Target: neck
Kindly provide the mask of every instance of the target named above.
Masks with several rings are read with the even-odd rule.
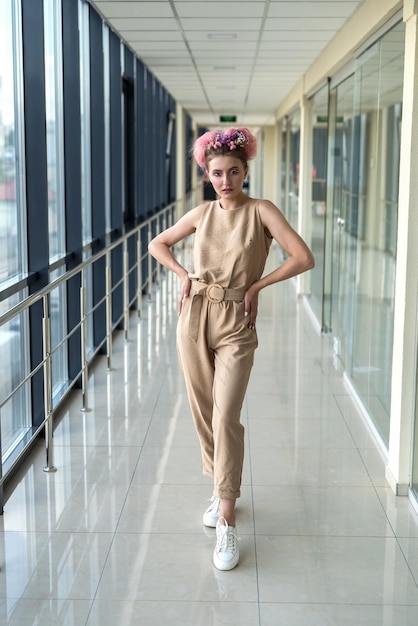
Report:
[[[248,200],[248,196],[242,192],[240,195],[235,198],[231,199],[224,198],[220,197],[219,202],[222,209],[227,210],[233,210],[238,208],[244,204]]]

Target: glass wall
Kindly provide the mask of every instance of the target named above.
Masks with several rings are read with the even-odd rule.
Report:
[[[300,148],[300,111],[299,109],[284,120],[282,132],[282,162],[281,185],[281,199],[282,203],[281,208],[287,219],[296,230],[298,230],[298,211],[299,189],[299,170]]]
[[[49,257],[51,263],[65,256],[66,249],[65,236],[64,156],[63,117],[62,30],[61,0],[44,0],[44,43],[45,65],[45,97],[47,153],[48,203]],[[67,369],[67,351],[65,342],[58,348],[66,333],[66,293],[65,288],[61,287],[51,293],[50,309],[51,321],[51,336],[53,355],[53,395],[55,402],[59,400],[66,388],[68,380]],[[64,264],[50,274],[50,281],[66,270]]]
[[[45,97],[46,119],[47,149],[48,201],[49,253],[50,259],[53,260],[65,254],[65,208],[64,204],[63,123],[63,97],[62,74],[62,38],[60,25],[62,21],[60,0],[44,0],[44,43],[45,65]]]
[[[39,0],[38,10],[21,12],[22,0],[0,0],[0,315],[80,262],[105,247],[110,235],[131,230],[140,219],[160,209],[168,196],[175,197],[175,151],[173,147],[170,162],[170,188],[166,164],[167,128],[162,122],[175,108],[175,102],[148,70],[137,73],[132,66],[144,67],[131,51],[126,51],[116,33],[110,31],[92,5],[85,0]],[[43,358],[43,305],[38,301],[27,314],[21,314],[0,327],[1,365],[0,390],[0,434],[3,469],[5,474],[45,419],[45,398],[42,369],[37,369]],[[80,279],[77,275],[63,287],[54,289],[50,296],[52,383],[53,405],[56,409],[64,394],[81,373],[80,334],[77,328],[80,312]],[[88,357],[101,350],[106,336],[104,296],[106,284],[105,264],[102,258],[83,275],[83,286],[88,284]],[[117,149],[123,126],[127,136],[132,137],[131,154],[143,155],[141,136],[156,136],[152,162],[143,163],[140,159],[132,159],[130,174],[130,219],[123,222],[122,167]],[[132,115],[123,117],[122,86],[127,78],[132,88]],[[149,178],[146,167],[152,172],[154,193],[144,187]],[[111,276],[114,285],[120,280],[121,262]],[[132,298],[137,294],[136,275],[131,272]],[[148,264],[144,261],[142,280],[148,279]],[[134,264],[134,255],[129,253],[129,262]],[[125,65],[119,63],[123,52]]]
[[[332,313],[334,341],[348,375],[384,442],[388,444],[392,362],[394,283],[396,259],[396,234],[403,76],[404,38],[404,23],[399,23],[358,58],[354,74],[334,90],[335,108],[333,124],[334,157],[333,170],[333,212]]]
[[[25,249],[22,243],[25,238],[25,231],[24,212],[22,208],[22,198],[23,190],[21,183],[23,172],[17,168],[24,162],[23,147],[21,136],[23,130],[19,122],[19,118],[22,114],[22,96],[21,43],[19,35],[19,12],[14,0],[0,0],[0,126],[0,283],[26,270],[26,260]]]
[[[310,304],[315,315],[321,322],[321,328],[325,326],[322,320],[324,304],[324,270],[326,203],[327,161],[328,137],[328,97],[329,89],[327,84],[313,96],[312,109],[313,122],[312,129],[312,181],[311,202],[312,224],[311,247],[315,257],[315,267],[311,274],[311,291]]]
[[[19,4],[13,0],[0,0],[0,202],[0,290],[11,288],[14,282],[20,279],[27,268],[26,247],[24,243],[26,238],[24,171],[23,110],[21,21]],[[28,340],[27,333],[28,323],[27,316],[21,314],[0,328],[1,363],[0,382],[0,412],[2,436],[1,441],[2,458],[7,459],[14,444],[18,444],[32,426],[29,407],[30,390],[26,384],[16,394],[10,395],[17,383],[23,379],[28,370]],[[28,292],[24,289],[7,298],[2,298],[0,302],[0,315],[19,302]]]
[[[28,343],[27,331],[28,325],[27,315],[21,314],[0,328],[0,342],[1,348],[0,371],[1,435],[1,454],[3,460],[7,460],[11,452],[20,442],[31,429],[32,424],[29,406],[30,390],[29,384],[25,384],[15,394],[11,393],[29,372],[27,347]],[[0,315],[16,304],[25,296],[23,292],[1,302],[0,303]]]

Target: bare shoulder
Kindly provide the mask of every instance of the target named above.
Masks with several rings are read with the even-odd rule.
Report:
[[[186,237],[194,233],[199,223],[201,216],[206,205],[202,204],[186,212],[183,216],[179,218],[177,222],[170,227],[158,234],[154,239],[158,243],[164,244],[170,247]]]
[[[261,199],[258,203],[259,211],[261,219],[264,225],[268,227],[273,223],[279,223],[282,225],[287,223],[287,221],[283,214],[280,210],[274,203],[270,201],[265,199]]]

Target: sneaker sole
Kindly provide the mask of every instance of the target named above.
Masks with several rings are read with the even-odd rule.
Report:
[[[218,518],[216,520],[212,519],[212,520],[205,519],[205,517],[203,517],[203,523],[206,527],[215,528],[217,524]]]
[[[238,565],[239,561],[239,554],[237,557],[230,562],[227,563],[219,560],[218,561],[214,555],[213,559],[213,563],[216,568],[221,571],[228,571],[233,569]]]

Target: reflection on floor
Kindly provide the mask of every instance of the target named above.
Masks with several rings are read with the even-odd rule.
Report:
[[[7,495],[5,512],[0,524],[0,623],[16,625],[117,626],[138,625],[203,626],[227,624],[253,626],[417,625],[418,621],[418,520],[407,498],[395,498],[384,479],[384,463],[333,362],[328,339],[314,330],[304,302],[295,298],[293,282],[275,286],[262,293],[258,326],[260,344],[241,420],[246,428],[246,451],[242,496],[236,509],[241,561],[232,572],[218,572],[211,563],[215,531],[203,527],[200,519],[211,495],[210,481],[201,474],[200,455],[177,362],[175,343],[176,315],[172,284],[165,279],[149,305],[145,304],[141,321],[132,315],[129,342],[119,334],[114,345],[112,371],[106,372],[106,360],[99,361],[89,380],[89,413],[80,412],[81,394],[76,391],[57,421],[54,439],[56,473],[44,474],[45,454],[41,443]]]

